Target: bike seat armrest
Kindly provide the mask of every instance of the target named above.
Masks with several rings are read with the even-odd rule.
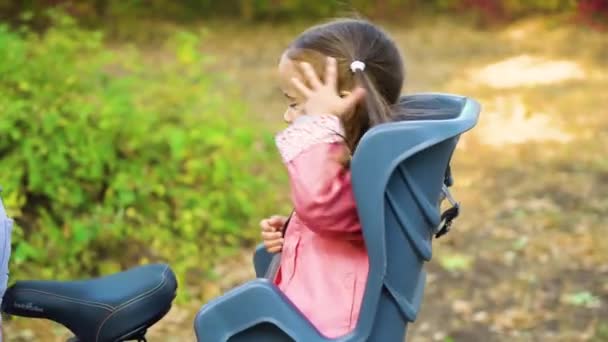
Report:
[[[253,258],[253,262],[256,275],[259,279],[264,277],[273,258],[274,254],[268,252],[263,244],[259,244],[256,248]]]
[[[195,330],[198,341],[202,342],[245,341],[327,341],[308,320],[275,285],[265,279],[256,279],[234,289],[203,306],[197,315],[195,321]]]

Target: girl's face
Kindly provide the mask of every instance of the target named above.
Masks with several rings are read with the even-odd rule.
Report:
[[[295,62],[287,57],[285,52],[281,57],[278,68],[280,88],[287,101],[288,106],[284,114],[284,119],[287,123],[291,123],[299,116],[304,114],[302,110],[302,105],[304,101],[300,93],[296,90],[291,81],[291,79],[295,77],[305,82]]]
[[[303,110],[305,99],[295,87],[290,79],[297,78],[304,84],[308,84],[308,83],[301,73],[296,61],[289,58],[286,53],[283,53],[279,62],[278,68],[280,89],[287,100],[288,107],[284,114],[284,120],[288,123],[292,123],[298,116],[306,114]],[[351,91],[342,90],[338,91],[340,96],[348,96]],[[326,61],[326,57],[320,54],[315,58],[318,58],[324,62]],[[324,77],[322,73],[318,73],[318,75],[321,79]],[[314,60],[310,59],[308,62],[313,64],[314,68]],[[346,116],[352,116],[352,110],[351,113],[347,113]]]

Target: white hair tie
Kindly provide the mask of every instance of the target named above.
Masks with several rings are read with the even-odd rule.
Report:
[[[365,63],[361,61],[357,60],[354,60],[350,65],[351,72],[354,73],[358,70],[363,71],[365,70]]]

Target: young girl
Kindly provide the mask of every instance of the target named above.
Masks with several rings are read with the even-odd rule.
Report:
[[[266,247],[272,253],[282,251],[279,271],[274,281],[299,310],[327,337],[338,337],[351,331],[356,326],[368,272],[368,260],[352,190],[348,161],[363,134],[374,125],[391,120],[393,116],[391,107],[398,102],[404,78],[404,70],[400,54],[393,41],[381,30],[369,22],[358,20],[339,20],[311,28],[298,36],[282,55],[278,66],[282,90],[289,103],[284,119],[291,125],[276,136],[277,145],[288,171],[291,187],[291,197],[295,209],[284,235],[281,229],[286,221],[286,217],[274,216],[261,222],[262,234]]]

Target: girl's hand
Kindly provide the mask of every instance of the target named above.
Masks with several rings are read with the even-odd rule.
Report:
[[[291,80],[296,89],[301,93],[304,98],[303,108],[305,113],[311,115],[315,114],[324,115],[328,114],[340,116],[354,109],[357,104],[365,95],[365,90],[361,87],[356,87],[347,95],[342,98],[338,92],[337,83],[337,64],[336,59],[332,57],[328,57],[326,67],[325,78],[324,83],[320,80],[313,68],[309,63],[301,62],[300,67],[310,87],[306,85],[303,81],[295,77]]]
[[[284,241],[282,232],[284,225],[287,220],[287,217],[281,216],[272,216],[272,217],[265,219],[260,222],[260,226],[262,229],[262,233],[261,233],[264,244],[266,248],[269,253],[276,253],[281,251]]]

